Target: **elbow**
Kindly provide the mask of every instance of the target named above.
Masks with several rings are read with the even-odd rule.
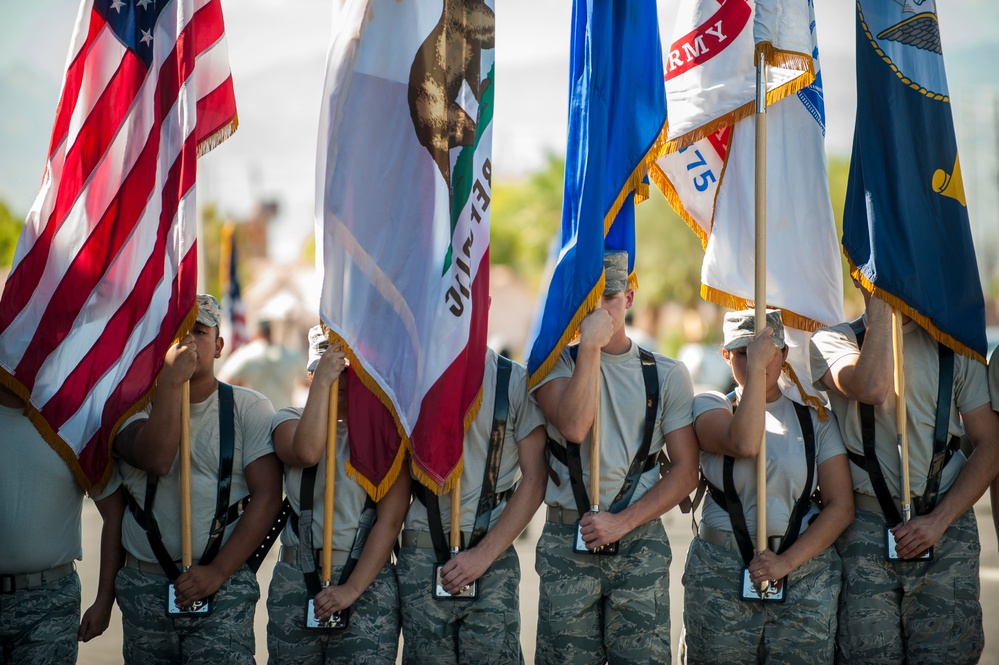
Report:
[[[732,456],[738,459],[745,459],[754,458],[759,455],[762,438],[758,439],[760,440],[753,441],[746,439],[735,445],[732,451]]]
[[[590,434],[590,427],[581,427],[575,424],[567,424],[569,425],[559,426],[558,429],[568,444],[579,444]]]
[[[863,403],[875,406],[879,406],[887,400],[888,396],[894,389],[894,377],[892,372],[873,375],[868,375],[865,381],[859,385],[855,386],[853,397]]]
[[[880,406],[886,401],[890,391],[888,385],[869,386],[866,390],[858,391],[857,401],[874,406]]]
[[[300,464],[294,466],[298,466],[301,468],[308,468],[316,465],[320,463],[324,450],[325,449],[321,448],[314,450],[306,448],[305,450],[299,449],[298,451],[298,460]]]
[[[148,473],[158,477],[166,476],[172,470],[175,455],[169,457],[165,454],[161,453],[150,458],[144,470]]]

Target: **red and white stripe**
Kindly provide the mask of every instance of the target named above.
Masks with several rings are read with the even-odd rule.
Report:
[[[83,487],[102,484],[108,475],[111,434],[128,411],[149,394],[167,348],[193,309],[197,278],[195,179],[198,150],[212,147],[235,126],[235,105],[227,58],[221,7],[218,0],[176,0],[163,10],[153,32],[153,60],[149,68],[120,42],[88,0],[83,1],[72,43],[41,189],[29,214],[0,303],[0,368],[38,412],[30,414],[51,444],[70,461]]]

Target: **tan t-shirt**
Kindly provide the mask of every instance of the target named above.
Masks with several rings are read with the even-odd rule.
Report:
[[[21,408],[0,407],[0,429],[4,433],[0,440],[0,574],[6,575],[39,572],[82,558],[81,519],[84,494],[70,467],[41,436]],[[120,482],[115,475],[95,500],[106,498],[117,489]]]
[[[468,532],[472,531],[480,498],[493,420],[498,355],[487,348],[481,408],[464,438],[463,469],[461,480],[461,530]],[[545,424],[543,415],[535,400],[527,392],[526,370],[520,364],[512,363],[508,392],[509,408],[502,448],[500,467],[495,490],[499,494],[513,487],[520,477],[518,442],[526,438],[531,432]],[[405,529],[428,530],[426,508],[419,500],[413,500],[405,520]],[[450,530],[450,500],[445,496],[439,502],[445,531]],[[492,510],[490,529],[501,516],[506,504],[504,503]]]
[[[634,342],[628,351],[617,356],[601,352],[600,507],[607,510],[626,479],[629,468],[642,443],[645,421],[646,393],[638,347]],[[655,454],[662,449],[666,434],[691,424],[693,389],[687,368],[680,362],[659,354],[654,354],[659,382],[659,406],[649,454]],[[558,485],[549,479],[545,501],[549,505],[576,510],[567,467],[553,458],[552,466],[560,481]],[[559,358],[554,368],[534,390],[554,379],[571,377],[574,363],[567,348]],[[630,503],[637,501],[660,479],[657,465],[641,475]],[[590,435],[581,444],[583,483],[589,489]],[[550,423],[547,428],[548,436],[564,447],[565,439]]]
[[[198,561],[205,549],[216,508],[219,460],[219,401],[217,390],[204,402],[191,404],[191,426],[192,546],[194,560]],[[230,504],[249,494],[243,470],[257,459],[274,452],[270,434],[270,423],[274,408],[262,394],[234,385],[234,419],[235,439]],[[180,520],[179,455],[167,475],[159,478],[153,508],[153,513],[167,551],[174,560],[181,560]],[[141,561],[157,562],[145,533],[130,511],[126,509],[122,527],[122,541],[126,550]],[[123,484],[140,507],[144,506],[147,473],[121,461],[119,467]],[[135,421],[148,418],[149,408],[126,421],[124,427]],[[230,522],[223,537],[223,546],[236,525]]]
[[[766,406],[765,422],[767,475],[767,536],[784,536],[795,504],[804,491],[807,474],[804,438],[793,402],[784,395]],[[814,409],[809,409],[815,440],[815,463],[812,486],[807,488],[808,496],[813,493],[818,482],[818,466],[833,456],[847,454],[835,418],[831,413],[825,422],[820,421]],[[756,457],[735,460],[733,467],[733,484],[742,502],[749,534],[755,534],[757,505]],[[706,479],[718,489],[724,490],[724,455],[701,450],[700,457],[701,469]],[[726,532],[732,532],[731,517],[716,504],[711,495],[707,494],[704,501],[702,524]],[[725,395],[713,391],[697,395],[694,399],[693,413],[695,420],[708,411],[722,409],[732,413],[732,404]],[[814,502],[802,521],[801,532],[807,528],[810,518],[819,512]]]
[[[907,431],[910,465],[910,486],[914,497],[924,493],[933,447],[933,436],[936,417],[939,368],[937,342],[916,323],[911,321],[903,327],[904,366],[906,381]],[[810,345],[811,372],[817,388],[827,390],[832,408],[837,417],[844,443],[849,451],[863,455],[859,403],[829,389],[821,380],[829,369],[843,358],[860,355],[856,337],[847,322],[821,329],[813,334]],[[985,365],[959,354],[954,355],[954,378],[948,428],[949,436],[961,436],[964,431],[959,416],[990,402]],[[894,391],[890,391],[884,403],[875,407],[875,437],[877,454],[889,489],[895,498],[901,498],[901,464],[896,432]],[[940,492],[948,491],[967,459],[958,451],[941,473]],[[874,496],[874,491],[867,471],[850,464],[856,492]]]
[[[346,467],[350,455],[347,424],[341,420],[337,425],[336,470],[334,486],[333,549],[348,552],[352,548],[360,518],[366,501],[366,492],[356,481],[348,477]],[[322,547],[323,539],[326,452],[324,452],[318,464],[313,494],[312,539],[314,550]],[[301,517],[301,483],[304,469],[284,465],[285,491],[293,510]],[[280,410],[272,417],[271,426],[272,433],[281,423],[291,420],[301,420],[302,408],[289,407]],[[281,545],[299,546],[298,533],[294,531],[290,519],[281,533]]]

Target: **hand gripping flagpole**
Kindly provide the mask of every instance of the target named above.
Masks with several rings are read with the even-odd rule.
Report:
[[[767,137],[766,116],[766,99],[767,83],[765,59],[757,44],[756,81],[755,147],[755,280],[754,287],[755,309],[755,332],[758,336],[766,326],[766,141]],[[767,539],[766,434],[764,429],[757,459],[757,519],[756,548],[758,553],[765,551],[768,545]],[[765,580],[759,583],[759,590],[764,593],[769,587],[769,582]]]
[[[907,430],[906,388],[905,384],[903,343],[902,316],[898,309],[893,308],[892,313],[893,348],[894,362],[894,380],[896,400],[896,428],[898,445],[900,449],[900,456],[902,483],[902,523],[907,525],[911,518],[911,495]]]

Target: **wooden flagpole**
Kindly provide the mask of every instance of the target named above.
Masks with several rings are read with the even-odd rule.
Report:
[[[179,454],[179,470],[181,513],[181,556],[182,570],[187,570],[193,564],[192,537],[191,455],[190,424],[190,381],[185,381],[182,387],[181,416],[181,436]]]
[[[906,388],[905,384],[903,342],[902,315],[898,309],[893,308],[892,312],[893,334],[894,380],[896,399],[896,425],[897,439],[900,450],[900,456],[902,483],[902,516],[903,524],[907,524],[911,518],[911,496],[907,426]]]
[[[762,54],[758,52],[756,67],[755,160],[755,282],[754,286],[755,310],[755,332],[758,336],[766,326],[766,140],[767,136],[766,125],[766,64]],[[766,435],[764,431],[757,458],[757,519],[756,548],[758,552],[762,552],[768,548],[767,538]],[[769,584],[765,581],[761,583],[761,590],[766,590]]]
[[[600,355],[598,355],[597,360],[595,406],[591,437],[590,464],[590,482],[591,512],[598,512],[600,500],[600,454],[601,400]]]
[[[323,539],[321,560],[323,585],[328,586],[332,580],[332,547],[334,520],[334,496],[336,469],[337,426],[338,418],[339,377],[333,383],[330,389],[325,469]]]
[[[451,525],[449,541],[452,556],[456,555],[460,551],[461,543],[461,482],[460,475],[455,478],[451,491],[450,501],[451,513]]]

